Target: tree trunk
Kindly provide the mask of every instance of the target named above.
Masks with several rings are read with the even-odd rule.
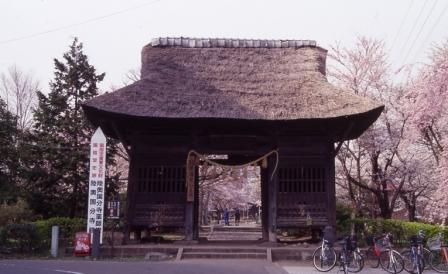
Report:
[[[384,219],[391,219],[392,215],[392,210],[389,205],[389,198],[388,200],[389,194],[388,196],[387,190],[383,190],[378,194],[376,195],[378,200],[378,203],[380,211],[380,216]]]
[[[414,205],[409,205],[408,207],[407,205],[408,215],[408,220],[412,222],[416,221],[416,206]]]

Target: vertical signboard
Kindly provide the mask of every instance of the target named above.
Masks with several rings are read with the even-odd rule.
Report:
[[[119,219],[120,207],[120,202],[117,200],[112,200],[107,202],[107,217],[110,219]]]
[[[100,243],[102,243],[103,233],[103,224],[105,193],[105,172],[106,150],[106,138],[100,128],[98,128],[92,137],[90,147],[90,167],[89,180],[88,203],[87,228],[87,232],[93,233],[92,229],[100,229]]]

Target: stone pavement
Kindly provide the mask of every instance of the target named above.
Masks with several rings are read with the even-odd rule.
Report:
[[[143,261],[113,261],[109,260],[99,261],[94,261],[83,259],[57,260],[45,260],[0,260],[0,274],[62,274],[66,273],[71,274],[175,274],[280,274],[307,274],[322,273],[317,271],[307,262],[302,263],[286,262],[270,263],[263,260],[247,260],[241,259],[237,260],[233,259],[204,260],[166,261],[161,262]],[[372,269],[367,267],[360,273],[373,274],[387,273],[380,269]],[[327,273],[342,273],[338,267]],[[425,271],[424,274],[436,274],[432,271]]]
[[[291,274],[315,274],[320,273],[320,274],[324,273],[324,272],[320,272],[315,269],[312,265],[312,262],[309,262],[309,264],[301,263],[296,264],[289,262],[280,262],[276,264],[280,266],[281,266],[286,273]],[[367,266],[359,273],[372,274],[383,274],[388,273],[380,268],[371,268]],[[334,269],[329,272],[325,272],[326,273],[343,273],[343,272],[340,268],[336,266]],[[424,270],[424,274],[435,274],[438,272],[428,270]],[[403,270],[402,274],[406,274],[408,273],[404,270]]]

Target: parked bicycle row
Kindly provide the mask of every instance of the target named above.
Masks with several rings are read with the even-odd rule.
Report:
[[[348,236],[343,238],[337,242],[340,248],[335,249],[333,241],[324,238],[321,244],[313,253],[313,263],[315,268],[323,273],[332,270],[337,264],[344,273],[354,273],[362,270],[365,264],[369,267],[376,268],[380,267],[389,273],[399,273],[404,270],[412,274],[421,274],[426,269],[432,269],[441,273],[448,273],[448,246],[444,241],[443,233],[438,233],[435,237],[428,239],[425,247],[425,232],[421,229],[416,235],[410,238],[408,247],[400,252],[393,247],[393,238],[391,233],[386,233],[378,237],[367,237],[366,242],[369,247],[361,252],[356,237],[352,236]]]

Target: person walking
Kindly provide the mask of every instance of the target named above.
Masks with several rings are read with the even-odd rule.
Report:
[[[236,208],[235,211],[235,225],[238,226],[239,226],[240,220],[240,212],[239,208]]]
[[[224,221],[225,225],[229,226],[229,212],[227,208],[225,208],[224,210],[224,214],[223,218],[224,216]]]

